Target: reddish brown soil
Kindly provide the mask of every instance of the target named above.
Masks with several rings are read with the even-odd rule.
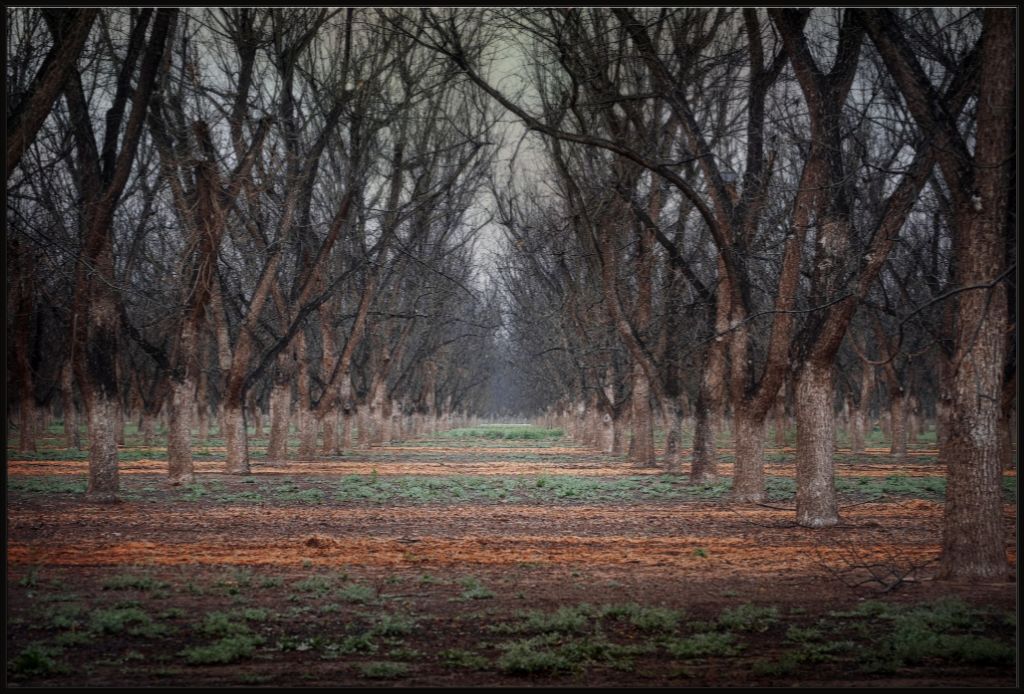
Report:
[[[782,654],[783,627],[749,635],[742,655],[671,662],[661,655],[638,656],[630,670],[597,665],[572,672],[518,676],[487,668],[454,668],[439,655],[448,648],[476,650],[493,659],[500,655],[491,625],[511,620],[522,609],[551,609],[583,602],[596,605],[629,603],[686,610],[688,620],[712,620],[724,609],[746,603],[777,606],[793,624],[810,626],[833,610],[852,608],[867,596],[917,604],[950,595],[993,610],[1014,610],[1016,584],[958,585],[933,580],[941,539],[942,503],[922,500],[861,503],[843,509],[841,526],[820,531],[796,527],[791,510],[716,502],[543,505],[517,503],[387,504],[344,503],[327,499],[324,505],[173,503],[170,490],[145,501],[95,507],[76,495],[23,494],[12,498],[8,510],[8,652],[16,653],[59,632],[40,623],[54,592],[71,591],[92,609],[128,596],[149,610],[181,608],[171,620],[176,636],[152,643],[115,635],[64,651],[69,672],[14,677],[14,684],[169,685],[264,683],[277,685],[394,684],[417,686],[554,684],[579,686],[646,685],[1013,686],[1013,669],[981,665],[931,665],[877,675],[851,671],[849,659],[802,664],[787,674],[754,674],[752,664]],[[256,475],[440,474],[603,475],[643,474],[576,448],[450,447],[374,450],[387,458],[306,461],[256,466]],[[328,658],[322,648],[272,650],[269,645],[284,632],[307,637],[348,632],[373,612],[415,613],[418,626],[401,644],[410,652],[406,674],[380,681],[365,678],[360,667],[367,662],[397,660],[384,652]],[[240,604],[280,613],[257,656],[227,665],[188,665],[172,655],[197,642],[195,619]],[[370,605],[344,604],[336,612],[315,612],[333,599],[297,593],[294,584],[311,576],[372,586],[376,595]],[[839,475],[941,475],[934,463],[889,464],[880,450],[856,463],[840,465]],[[11,461],[10,475],[83,474],[85,461]],[[129,569],[168,583],[165,593],[104,590],[104,584]],[[849,587],[867,577],[871,565],[906,578],[890,591],[872,593],[872,586]],[[1005,506],[1010,569],[1016,565],[1016,508]],[[166,464],[144,459],[123,464],[123,473],[155,476]],[[240,488],[239,480],[218,474],[221,461],[196,463],[200,476]],[[462,596],[469,575],[494,593],[479,601]],[[647,636],[616,626],[610,636],[629,643]],[[502,459],[518,453],[560,458],[550,463]],[[440,462],[401,459],[405,453],[450,455]],[[229,590],[239,567],[251,573],[251,582]],[[792,464],[774,464],[770,475],[792,474]],[[293,605],[308,605],[312,612],[287,617]]]

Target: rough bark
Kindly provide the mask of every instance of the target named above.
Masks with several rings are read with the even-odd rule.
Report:
[[[764,501],[764,484],[765,415],[761,412],[740,404],[734,412],[733,420],[736,461],[734,465],[733,487],[730,496],[737,501],[758,503]]]
[[[833,408],[834,390],[832,364],[807,363],[798,373],[796,383],[797,389],[796,406],[797,424],[797,462],[796,466],[797,494],[796,500],[797,522],[804,527],[819,528],[833,526],[839,523],[838,508],[834,483],[834,459],[835,417]]]
[[[118,452],[115,431],[117,402],[102,392],[96,394],[91,400],[88,410],[90,441],[89,473],[86,498],[97,503],[116,503],[119,486]]]
[[[172,380],[168,411],[169,417],[169,426],[167,438],[168,472],[168,482],[175,486],[194,483],[194,472],[191,448],[191,429],[193,402],[196,388],[195,383],[188,377],[181,380]]]
[[[865,452],[865,444],[868,433],[868,409],[870,405],[870,401],[872,382],[872,374],[873,368],[867,364],[862,364],[861,377],[859,391],[859,396],[852,410],[851,439],[851,454],[860,455]]]
[[[229,474],[237,474],[246,475],[250,473],[247,432],[245,428],[244,411],[242,407],[227,405],[224,410],[224,422],[225,428],[224,437],[227,453],[225,472]]]
[[[1006,579],[1008,572],[1002,504],[1002,465],[999,436],[1007,321],[1006,285],[998,284],[989,289],[966,291],[958,296],[950,429],[946,448],[939,455],[947,467],[947,489],[940,574],[944,577],[958,579]],[[989,284],[1005,262],[1006,217],[1012,161],[1014,117],[1014,16],[1011,10],[986,9],[981,40],[983,66],[979,97],[975,168],[976,200],[966,201],[955,210],[957,281],[962,286]]]
[[[633,440],[630,462],[643,467],[657,467],[654,443],[654,432],[653,415],[650,398],[650,389],[646,375],[639,365],[634,365],[632,375],[633,379],[632,418],[631,428]]]
[[[286,356],[282,354],[279,358],[275,369],[274,380],[270,395],[270,434],[266,456],[268,461],[283,461],[287,459],[287,445],[288,441],[291,403],[291,386],[287,376]]]
[[[664,466],[667,472],[675,474],[682,473],[682,460],[681,451],[682,447],[683,419],[684,408],[681,396],[673,399],[671,410],[667,415],[666,425],[668,432],[666,436],[666,447],[664,457]]]

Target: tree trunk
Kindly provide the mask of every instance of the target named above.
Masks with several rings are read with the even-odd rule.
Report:
[[[298,453],[300,459],[307,460],[315,457],[316,447],[318,436],[319,422],[317,417],[309,410],[304,408],[300,405],[297,415],[298,419],[300,443]]]
[[[798,524],[805,527],[817,528],[828,527],[838,524],[839,520],[834,481],[834,460],[835,416],[833,407],[834,391],[832,365],[807,362],[797,375],[796,413],[797,417],[797,459],[796,472],[797,492],[796,503]]]
[[[310,459],[315,457],[318,434],[318,422],[311,409],[311,381],[305,336],[300,332],[295,338],[295,349],[297,372],[297,401],[296,405],[299,433],[299,447],[298,454],[301,459]]]
[[[777,448],[784,448],[786,443],[785,434],[786,425],[785,408],[785,404],[784,400],[781,396],[776,402],[774,409],[773,425],[774,443]]]
[[[343,451],[352,449],[353,445],[352,432],[353,415],[350,409],[342,409],[342,416],[341,447]]]
[[[167,441],[168,469],[168,482],[174,486],[194,483],[194,471],[191,447],[191,422],[195,384],[191,379],[185,378],[180,381],[172,379],[168,410],[169,418],[169,425]]]
[[[197,422],[198,424],[198,440],[205,443],[210,440],[210,420],[207,388],[208,380],[205,369],[200,366],[198,369],[198,387],[194,392]],[[198,333],[195,339],[200,339]],[[199,358],[197,353],[196,358]]]
[[[706,484],[715,482],[718,477],[717,465],[718,459],[715,440],[716,436],[715,418],[714,414],[706,404],[702,393],[698,398],[694,412],[695,424],[694,422],[693,459],[691,470],[690,482],[696,484]]]
[[[357,437],[359,448],[370,448],[372,441],[372,420],[368,395],[366,402],[356,408],[357,428]]]
[[[327,409],[326,413],[323,418],[319,419],[316,426],[321,430],[323,435],[322,442],[322,454],[328,456],[338,455],[337,437],[337,433],[339,412],[337,407],[332,407]]]
[[[143,410],[141,428],[142,440],[142,445],[146,447],[153,446],[156,433],[158,414]]]
[[[117,405],[116,400],[102,393],[96,393],[88,407],[90,442],[89,477],[86,497],[92,501],[102,503],[116,503],[119,488],[118,450],[116,441]]]
[[[947,579],[1006,579],[1009,569],[1006,555],[999,431],[1008,310],[1005,284],[1000,283],[983,290],[966,291],[958,295],[949,443],[940,457],[947,466],[947,489],[940,574]],[[1005,263],[1006,237],[1014,232],[1007,213],[1011,188],[1015,129],[1015,33],[1013,12],[1005,9],[985,9],[981,41],[982,66],[978,100],[977,137],[974,166],[976,188],[970,200],[964,191],[954,214],[956,235],[954,246],[958,285],[967,287],[992,283]]]
[[[867,364],[862,364],[860,388],[856,407],[852,410],[853,420],[851,435],[851,453],[858,455],[864,455],[869,423],[868,419],[873,375],[873,367]]]
[[[735,451],[735,462],[731,497],[737,501],[759,503],[764,500],[765,479],[764,475],[765,415],[754,411],[741,403],[734,410],[733,416]]]
[[[601,449],[604,454],[615,454],[615,446],[619,438],[616,434],[617,428],[612,413],[605,413],[600,417],[601,429]],[[619,441],[618,445],[621,451],[621,444]]]
[[[258,404],[254,400],[250,407],[252,415],[254,430],[254,438],[263,438],[265,434],[263,427],[263,414]],[[223,418],[222,416],[220,428],[222,439],[223,437]]]
[[[227,451],[227,458],[225,471],[229,474],[237,474],[246,475],[250,473],[248,450],[248,440],[245,426],[244,411],[242,407],[227,404],[224,411],[224,421],[225,427],[224,438]]]
[[[650,399],[650,388],[647,377],[640,365],[634,365],[633,370],[632,423],[631,429],[634,442],[630,462],[643,467],[657,467],[654,440],[653,414]]]
[[[287,380],[275,380],[270,396],[270,434],[266,456],[268,461],[281,462],[287,460],[287,447],[289,432],[291,388]]]
[[[892,439],[890,453],[894,460],[899,461],[905,460],[907,455],[907,418],[906,398],[902,388],[895,388],[890,390],[890,425]]]
[[[673,399],[666,426],[668,430],[666,437],[666,447],[664,461],[664,466],[667,472],[674,474],[680,474],[682,470],[681,450],[682,446],[683,410],[682,395]]]

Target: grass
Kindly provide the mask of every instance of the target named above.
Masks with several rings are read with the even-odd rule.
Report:
[[[475,652],[461,649],[448,649],[439,653],[438,657],[446,666],[459,669],[465,669],[480,670],[488,667],[490,662],[487,658]]]
[[[665,649],[671,655],[678,658],[695,658],[707,656],[731,656],[739,654],[743,647],[736,643],[735,637],[731,633],[711,632],[707,633],[699,633],[684,639],[674,639],[665,642]]]
[[[891,624],[871,648],[867,649],[862,658],[863,670],[870,672],[893,672],[908,665],[916,665],[937,660],[955,664],[990,665],[1010,665],[1015,662],[1016,652],[1011,644],[977,633],[987,624],[992,623],[995,616],[985,610],[976,609],[957,599],[945,599],[929,605],[907,607],[903,606],[870,606],[870,610]]]
[[[224,637],[209,645],[192,647],[184,649],[181,654],[189,664],[225,664],[252,657],[256,649],[263,641],[260,637],[250,634],[243,633]]]
[[[512,623],[503,623],[492,626],[490,630],[499,633],[559,633],[566,634],[581,633],[587,630],[590,623],[590,619],[595,613],[594,609],[585,603],[575,606],[563,606],[552,612],[547,612],[539,610],[531,610],[518,613],[519,621]]]
[[[495,595],[490,589],[485,586],[476,578],[472,576],[468,576],[459,580],[459,584],[464,588],[460,596],[464,600],[476,600],[493,598]]]
[[[725,628],[751,632],[765,632],[773,625],[779,621],[779,613],[777,608],[773,606],[758,606],[748,603],[736,607],[724,610],[720,615],[718,621],[719,625]]]
[[[368,603],[376,598],[377,593],[372,587],[357,583],[350,583],[337,590],[335,594],[339,599],[352,603]]]
[[[561,438],[564,434],[562,429],[548,429],[530,426],[502,425],[485,425],[479,427],[455,429],[444,432],[442,436],[450,438],[475,438],[513,440],[541,440]]]
[[[155,622],[149,614],[137,606],[127,606],[95,610],[91,613],[89,621],[89,629],[99,635],[111,635],[126,634],[132,636],[140,636],[146,638],[159,638],[167,635],[172,632],[169,626]]]
[[[392,614],[383,614],[377,617],[376,621],[370,632],[371,635],[387,636],[391,637],[396,636],[403,636],[411,634],[416,628],[416,620],[412,617],[408,615],[397,613]]]
[[[682,612],[662,607],[645,607],[632,602],[624,605],[614,605],[604,608],[604,614],[618,619],[628,619],[629,623],[646,633],[670,632],[677,628],[680,621],[683,616]]]
[[[149,575],[143,574],[124,573],[116,575],[106,580],[102,585],[102,590],[110,590],[119,591],[128,590],[149,591],[167,588],[169,584],[158,580]]]
[[[55,658],[61,654],[60,649],[38,644],[30,644],[8,663],[8,669],[12,674],[22,676],[44,676],[68,672],[68,667]]]
[[[391,679],[406,676],[410,670],[407,664],[387,661],[375,661],[361,664],[359,668],[362,677],[370,679]]]

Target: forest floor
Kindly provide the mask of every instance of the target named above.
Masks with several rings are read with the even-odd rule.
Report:
[[[459,432],[312,460],[268,463],[256,452],[250,477],[222,475],[223,449],[215,441],[196,449],[197,482],[175,489],[164,483],[165,448],[122,447],[122,503],[102,507],[84,502],[86,453],[61,449],[57,435],[40,440],[40,452],[29,457],[8,451],[6,650],[8,683],[17,686],[338,686],[1013,686],[1016,682],[1016,475],[1006,472],[1004,513],[1013,582],[970,585],[936,581],[945,482],[935,449],[919,443],[904,463],[892,462],[883,447],[859,456],[836,454],[842,524],[820,531],[795,525],[792,449],[768,449],[768,501],[763,505],[729,503],[730,450],[721,448],[723,483],[702,485],[578,447],[546,430],[508,427]]]

